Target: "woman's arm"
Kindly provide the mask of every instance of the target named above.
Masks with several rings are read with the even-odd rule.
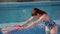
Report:
[[[28,29],[33,27],[42,22],[44,21],[42,20],[44,20],[46,15],[42,15],[36,22],[30,25],[25,28],[22,29]]]
[[[35,17],[33,15],[31,18],[24,22],[21,26],[23,26],[32,21]]]

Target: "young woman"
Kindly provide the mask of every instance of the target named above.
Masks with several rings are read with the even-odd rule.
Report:
[[[58,30],[58,26],[57,25],[47,14],[47,13],[37,8],[33,8],[35,9],[32,11],[32,17],[28,20],[21,26],[23,26],[28,23],[32,21],[33,19],[38,18],[38,20],[34,23],[30,25],[25,28],[22,29],[28,29],[37,25],[38,24],[43,23],[41,22],[45,22],[45,28],[46,34],[57,34]]]
[[[15,25],[19,27],[16,27],[20,30],[28,29],[33,27],[43,22],[45,22],[45,28],[46,34],[57,34],[58,30],[58,26],[57,25],[47,14],[47,13],[37,8],[34,8],[33,12],[32,10],[32,17],[30,19],[25,22],[24,23],[21,28],[19,25]],[[30,22],[34,19],[37,18],[38,18],[38,20],[32,24],[24,28],[22,27],[25,25]]]

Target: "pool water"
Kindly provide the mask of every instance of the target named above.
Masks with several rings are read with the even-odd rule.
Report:
[[[18,24],[22,25],[20,24],[25,21],[31,17],[31,13],[34,8],[38,8],[47,12],[47,13],[58,25],[58,34],[60,33],[60,2],[59,1],[55,2],[48,1],[46,2],[47,1],[43,2],[45,1],[41,2],[40,1],[38,2],[4,2],[0,3],[0,34],[3,34],[1,30],[1,28],[10,26],[14,26],[14,25]],[[45,34],[45,30],[44,23],[40,23],[42,24],[39,24],[36,26],[32,28],[26,30],[22,30],[18,31],[9,32],[9,34]],[[33,22],[35,21],[34,19]],[[37,19],[36,18],[36,20],[37,20]],[[31,21],[31,23],[32,23],[32,22]],[[29,25],[29,24],[28,23],[28,25]]]
[[[45,34],[45,30],[44,23],[40,23],[42,24],[39,24],[36,26],[32,28],[26,30],[14,31],[9,32],[9,34]],[[1,24],[1,26],[0,24],[1,28],[6,27],[7,26],[7,27],[10,25],[10,26],[17,25],[15,24],[21,25],[18,23],[9,23],[9,25],[8,26],[7,25],[8,24]],[[58,34],[60,34],[60,20],[54,20],[58,25]],[[0,28],[0,34],[3,34],[1,30]],[[12,24],[13,25],[11,25],[11,24]],[[30,24],[29,23],[29,25],[30,25]]]

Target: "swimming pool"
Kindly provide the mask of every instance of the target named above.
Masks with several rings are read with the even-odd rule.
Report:
[[[20,24],[25,21],[29,18],[31,17],[31,12],[33,10],[33,8],[38,8],[47,12],[50,17],[57,23],[60,29],[60,2],[58,1],[57,2],[55,1],[55,2],[54,1],[51,2],[51,1],[45,1],[45,2],[43,1],[43,2],[41,2],[39,1],[39,2],[2,2],[0,3],[0,28],[7,27],[7,24],[8,26],[12,26],[20,23]],[[37,25],[38,25],[30,29],[27,30],[22,30],[22,31],[15,31],[15,32],[11,32],[11,34],[45,34],[45,31],[44,31],[45,29],[44,29],[44,24],[42,23]],[[60,30],[58,31],[58,34],[59,34]],[[2,34],[2,32],[0,31],[0,34]],[[31,22],[32,23],[32,22]],[[43,33],[44,32],[44,33]]]

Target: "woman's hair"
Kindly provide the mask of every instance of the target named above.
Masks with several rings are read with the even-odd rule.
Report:
[[[32,9],[35,11],[32,11],[32,16],[36,16],[37,14],[44,15],[42,14],[47,14],[47,13],[37,8]]]

